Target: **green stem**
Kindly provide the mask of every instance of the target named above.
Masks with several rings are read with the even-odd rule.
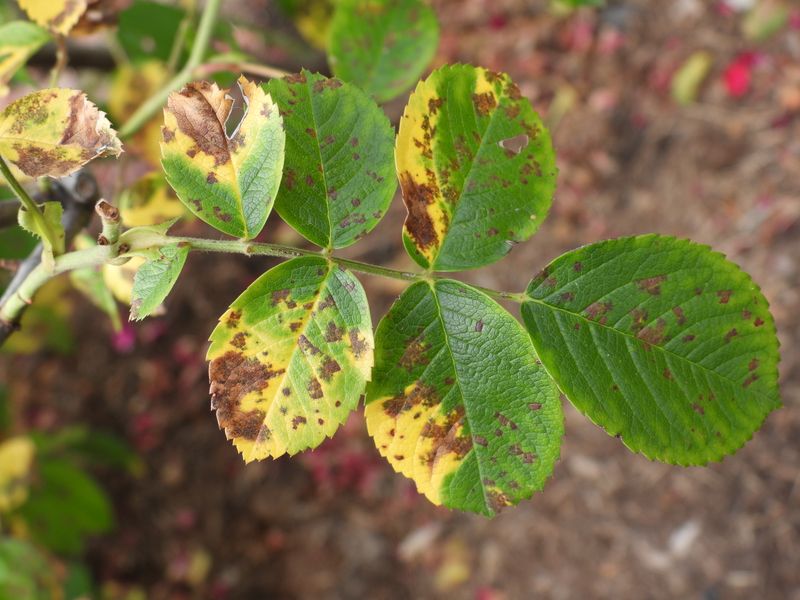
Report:
[[[188,60],[181,70],[162,88],[139,107],[120,129],[119,136],[123,139],[128,138],[134,134],[164,106],[170,93],[182,87],[191,80],[195,69],[199,66],[208,47],[219,10],[221,0],[208,0],[203,10],[198,29]]]
[[[38,206],[19,183],[12,173],[6,161],[0,155],[0,171],[15,194],[23,206],[31,215],[36,224],[38,229],[47,240],[51,248],[57,248],[57,238],[55,234],[51,229]]]
[[[0,322],[9,323],[15,323],[19,316],[32,301],[35,294],[39,289],[43,285],[55,275],[76,269],[104,264],[112,257],[113,251],[112,247],[106,246],[96,246],[87,249],[64,254],[55,258],[55,265],[53,270],[48,270],[43,264],[39,264],[27,277],[13,295],[8,298],[0,308]]]

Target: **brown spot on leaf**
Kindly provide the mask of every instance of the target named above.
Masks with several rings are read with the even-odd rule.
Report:
[[[754,371],[759,366],[760,362],[757,358],[752,358],[748,365],[748,370],[750,371]]]
[[[732,290],[721,290],[716,292],[719,299],[719,304],[726,304],[728,303],[733,292]]]
[[[705,414],[704,408],[695,402],[692,406],[692,409],[698,414],[702,416]]]
[[[581,272],[583,268],[582,262],[578,261],[573,264],[573,270],[576,272]]]
[[[484,327],[484,322],[480,319],[476,322],[475,327],[475,332],[481,333],[482,332]]]
[[[408,172],[402,172],[399,176],[403,200],[408,213],[405,222],[405,226],[409,234],[414,240],[417,246],[423,250],[437,243],[438,237],[431,217],[426,208],[435,202],[439,192],[433,181],[428,184],[418,184]]]
[[[739,334],[736,328],[732,328],[732,329],[728,331],[725,335],[724,339],[726,343],[728,343],[735,337],[739,335]]]
[[[326,328],[325,335],[325,341],[329,343],[334,343],[340,341],[343,337],[345,331],[344,328],[338,327],[333,321],[329,321]]]
[[[231,160],[224,125],[231,111],[233,100],[215,84],[202,81],[190,83],[179,92],[170,94],[167,104],[167,110],[175,116],[179,129],[194,141],[199,149],[213,158],[217,167]]]
[[[246,342],[247,334],[243,332],[237,332],[233,337],[230,342],[232,346],[242,351],[246,346]]]
[[[312,376],[307,385],[307,391],[309,392],[310,398],[315,399],[319,399],[323,397],[323,391],[319,380]]]
[[[606,314],[613,309],[613,304],[609,301],[601,302],[599,301],[592,304],[586,308],[585,312],[588,318],[604,325],[607,320]]]
[[[228,315],[226,319],[226,326],[229,328],[236,328],[238,325],[242,315],[242,312],[238,310],[232,310]]]
[[[352,350],[355,357],[358,358],[365,352],[369,351],[369,345],[364,337],[360,336],[360,333],[358,329],[354,328],[349,331],[349,338]]]
[[[328,356],[326,356],[323,361],[322,368],[320,375],[324,381],[330,381],[335,373],[341,371],[341,367],[339,363],[334,359]]]
[[[497,100],[493,93],[489,92],[477,94],[472,94],[472,99],[476,112],[481,116],[488,116],[497,105]]]
[[[320,349],[316,346],[303,334],[298,337],[297,344],[299,348],[306,354],[311,355],[316,355],[320,353]]]
[[[510,429],[515,430],[519,428],[516,423],[508,418],[500,412],[495,412],[495,418],[499,421],[501,425],[506,427],[510,427]]]
[[[754,322],[754,326],[756,327],[760,327],[766,322],[759,317],[757,317]]]
[[[748,376],[744,381],[742,385],[743,389],[748,387],[757,380],[760,378],[757,374],[753,373]]]
[[[661,291],[660,284],[667,280],[667,275],[659,275],[653,277],[637,280],[636,284],[639,289],[646,292],[651,295],[660,295]]]
[[[281,290],[277,290],[272,292],[271,297],[271,303],[273,307],[278,305],[282,301],[286,301],[290,294],[290,289],[283,289]]]
[[[300,425],[303,425],[307,423],[307,419],[304,417],[299,415],[292,418],[292,428],[293,430],[297,430]]]
[[[673,379],[672,372],[667,368],[665,368],[663,372],[663,375],[665,379],[671,380]]]
[[[680,306],[677,306],[672,309],[672,311],[676,318],[677,323],[680,325],[684,325],[686,322],[686,318],[685,314],[683,310]]]

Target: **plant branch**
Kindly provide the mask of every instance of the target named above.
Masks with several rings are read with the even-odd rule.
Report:
[[[123,139],[128,138],[134,134],[164,106],[170,93],[181,88],[191,80],[195,70],[201,63],[210,42],[213,29],[220,8],[221,0],[207,0],[202,13],[197,34],[192,47],[189,58],[183,67],[168,83],[141,105],[119,130],[119,136]]]
[[[56,55],[56,60],[50,75],[50,87],[57,87],[60,77],[68,62],[68,52],[67,48],[66,37],[62,35],[55,35]]]
[[[13,191],[24,207],[31,215],[37,226],[52,247],[57,247],[57,238],[44,217],[39,207],[33,200],[19,183],[13,174],[4,159],[0,155],[0,171]]]
[[[241,62],[236,60],[223,60],[220,56],[214,61],[200,65],[195,70],[195,76],[202,77],[221,71],[227,71],[247,73],[270,79],[276,79],[284,77],[290,73],[281,69],[268,65],[245,62]]]

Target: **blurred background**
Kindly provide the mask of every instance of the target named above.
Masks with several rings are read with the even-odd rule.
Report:
[[[152,599],[446,599],[507,600],[526,598],[755,598],[800,600],[800,82],[800,4],[787,0],[619,0],[580,9],[541,0],[433,0],[442,34],[432,66],[462,61],[509,73],[552,129],[561,172],[553,210],[538,234],[495,265],[462,275],[465,281],[516,292],[549,260],[579,245],[619,235],[660,232],[712,245],[753,275],[771,304],[782,346],[782,393],[785,404],[739,453],[707,468],[670,467],[636,456],[566,405],[567,433],[560,462],[544,492],[492,520],[433,507],[381,459],[367,435],[360,409],[331,441],[304,455],[245,466],[210,413],[205,342],[219,315],[248,283],[273,264],[271,260],[192,254],[162,316],[130,326],[124,306],[120,330],[61,279],[50,284],[0,357],[3,436],[32,435],[54,491],[29,496],[34,505],[2,518],[3,531],[39,539],[53,555],[41,558],[81,591],[92,581],[101,598]],[[327,72],[324,53],[308,43],[326,14],[299,17],[289,4],[264,0],[225,1],[217,50],[233,42],[261,62],[292,71],[302,66]],[[61,85],[82,88],[120,120],[149,80],[144,68],[126,76],[113,68],[120,51],[158,55],[160,27],[172,36],[166,16],[113,37],[103,33],[75,41]],[[399,268],[412,267],[399,238],[405,211],[398,195],[381,225],[344,255]],[[128,156],[123,173],[110,162],[91,166],[104,196],[110,199],[148,171],[146,157]],[[12,86],[11,99],[43,85],[55,51],[47,45]],[[376,324],[402,288],[400,283],[363,276]],[[273,217],[261,238],[300,245],[304,241]],[[36,567],[36,558],[5,551],[8,570]],[[215,235],[195,220],[177,226],[186,235]],[[20,464],[28,450],[8,447],[0,458]],[[395,124],[408,95],[384,106]],[[82,490],[57,488],[62,478],[84,477]],[[16,6],[6,1],[2,15],[15,14]]]

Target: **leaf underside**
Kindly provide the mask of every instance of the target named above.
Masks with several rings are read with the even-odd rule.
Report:
[[[495,302],[477,290],[457,281],[441,280],[431,285],[423,281],[408,287],[381,322],[376,333],[376,368],[366,395],[366,424],[379,450],[397,471],[414,480],[419,491],[434,503],[491,516],[504,506],[516,504],[542,488],[558,457],[563,433],[563,417],[556,385],[537,362],[529,337],[516,320]]]
[[[549,211],[556,182],[555,156],[549,134],[529,103],[508,76],[467,65],[455,65],[438,69],[419,85],[411,96],[402,117],[396,147],[396,164],[404,201],[408,212],[403,231],[404,245],[414,260],[422,266],[437,271],[454,271],[478,267],[497,261],[508,253],[514,243],[528,239],[538,228]]]
[[[333,72],[336,76],[353,83],[381,102],[388,101],[411,88],[431,61],[438,45],[439,29],[435,14],[427,4],[420,0],[339,0],[330,28],[329,39],[329,58]]]
[[[310,241],[322,247],[340,248],[352,244],[372,230],[384,215],[391,201],[397,186],[394,170],[393,153],[394,131],[384,113],[360,90],[346,83],[304,70],[296,75],[270,81],[266,88],[280,108],[286,128],[286,151],[284,175],[276,202],[276,209],[282,218]]]
[[[657,460],[680,465],[697,465],[720,459],[741,447],[758,429],[768,413],[780,405],[778,385],[778,342],[767,302],[750,277],[718,253],[689,241],[655,235],[610,240],[578,249],[556,259],[531,282],[521,312],[541,360],[574,406],[609,433],[621,438],[630,449]]]
[[[212,334],[208,354],[212,401],[220,425],[247,462],[289,454],[315,447],[334,433],[356,406],[370,376],[373,359],[372,328],[366,296],[358,280],[350,273],[319,257],[302,257],[285,262],[262,275],[231,305]]]
[[[231,136],[226,131],[226,124],[233,108],[233,99],[215,84],[204,82],[193,82],[182,90],[171,94],[164,112],[164,126],[162,130],[162,165],[168,181],[184,204],[203,221],[223,232],[239,238],[251,239],[261,231],[272,208],[280,183],[283,166],[285,137],[279,112],[269,96],[258,86],[242,77],[238,83],[247,104],[246,113]]]

